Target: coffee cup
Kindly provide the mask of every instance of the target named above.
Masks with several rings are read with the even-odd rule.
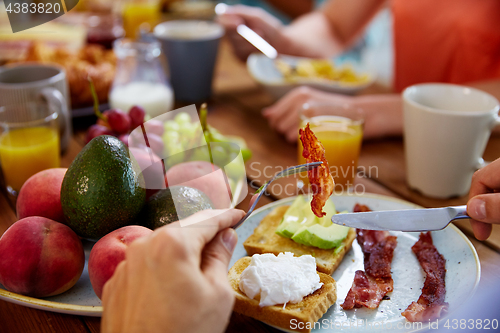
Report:
[[[60,139],[61,151],[65,151],[69,144],[72,133],[71,118],[69,110],[69,91],[65,72],[63,68],[58,66],[33,63],[0,66],[0,107],[14,105],[21,106],[31,103],[38,102],[42,99],[49,104],[49,107],[60,112],[59,119]]]
[[[409,186],[430,197],[443,198],[466,195],[469,191],[473,172],[486,164],[482,157],[492,129],[500,123],[498,115],[499,103],[493,96],[480,90],[460,85],[435,83],[425,83],[408,87],[403,93],[404,139],[406,161],[407,177]]]
[[[168,66],[170,74],[170,79],[176,99],[187,102],[199,102],[204,101],[211,96],[211,89],[215,64],[219,42],[224,33],[224,28],[215,22],[191,20],[178,20],[161,23],[154,28],[154,36],[161,42],[162,48],[167,58]]]

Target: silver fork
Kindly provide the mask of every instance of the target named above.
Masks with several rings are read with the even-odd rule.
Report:
[[[236,229],[251,215],[254,210],[257,203],[265,192],[268,186],[276,179],[292,175],[301,172],[310,170],[317,167],[324,162],[315,162],[294,166],[286,169],[277,173],[268,181],[258,189],[254,195],[257,194],[259,195],[257,197],[250,208],[244,217],[236,224],[231,228]]]

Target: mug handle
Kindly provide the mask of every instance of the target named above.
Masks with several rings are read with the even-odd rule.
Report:
[[[489,129],[490,131],[494,129],[495,127],[500,125],[500,116],[497,114],[496,114],[493,119],[492,121]],[[475,167],[476,170],[480,169],[486,166],[492,162],[486,161],[482,158],[479,158],[479,159]]]
[[[475,167],[476,170],[478,170],[486,166],[492,162],[486,161],[482,158],[479,158],[479,159]]]
[[[61,153],[64,153],[68,147],[71,139],[72,131],[72,126],[71,119],[68,108],[67,103],[64,97],[61,92],[57,89],[51,87],[47,87],[40,91],[40,95],[43,96],[49,105],[49,107],[55,108],[57,110],[59,121],[59,127],[61,142]]]

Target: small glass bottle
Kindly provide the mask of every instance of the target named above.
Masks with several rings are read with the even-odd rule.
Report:
[[[132,106],[137,105],[143,107],[147,114],[152,117],[155,117],[171,110],[173,106],[173,91],[165,76],[159,57],[161,53],[160,44],[156,41],[141,41],[135,42],[128,39],[120,39],[114,42],[113,49],[118,59],[118,63],[117,70],[109,96],[109,102],[111,107],[127,112]]]

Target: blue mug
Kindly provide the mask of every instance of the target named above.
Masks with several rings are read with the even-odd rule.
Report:
[[[160,41],[163,51],[167,58],[170,75],[170,79],[174,92],[176,100],[187,102],[203,102],[211,96],[213,75],[219,42],[224,34],[224,28],[215,22],[191,20],[177,20],[164,22],[156,26],[154,30],[154,35],[156,39]]]

